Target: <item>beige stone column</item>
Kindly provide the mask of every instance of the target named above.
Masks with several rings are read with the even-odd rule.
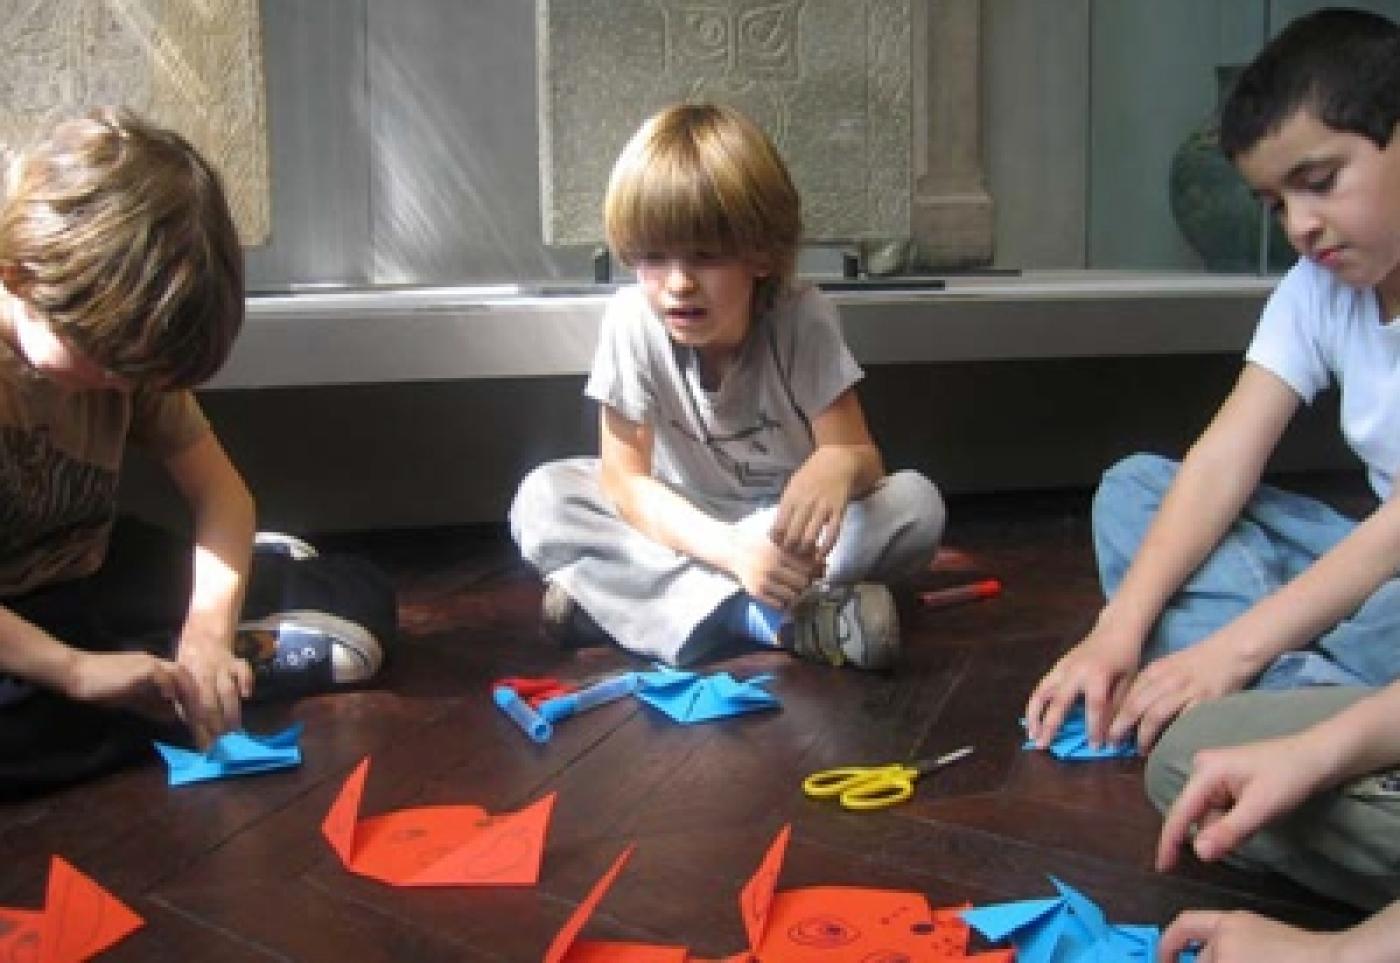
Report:
[[[993,258],[994,212],[992,199],[986,189],[982,159],[981,34],[982,0],[919,0],[912,9],[913,89],[911,233],[917,249],[913,259],[921,266],[965,266],[989,263]]]

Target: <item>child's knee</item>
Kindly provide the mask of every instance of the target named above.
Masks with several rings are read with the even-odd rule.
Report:
[[[1151,453],[1136,453],[1120,460],[1104,472],[1093,499],[1093,518],[1096,525],[1102,520],[1121,515],[1126,504],[1136,505],[1146,502],[1156,503],[1160,501],[1175,475],[1177,464],[1171,460]]]
[[[940,491],[935,484],[922,474],[912,470],[901,470],[885,478],[884,485],[890,489],[899,503],[904,507],[913,527],[930,546],[936,548],[946,525],[946,506]]]
[[[518,486],[508,513],[510,530],[515,541],[520,545],[530,530],[542,521],[557,517],[554,507],[560,502],[573,481],[587,470],[580,458],[542,463],[527,473]]]

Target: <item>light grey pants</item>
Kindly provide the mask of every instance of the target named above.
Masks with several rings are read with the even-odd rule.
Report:
[[[546,578],[557,582],[620,645],[639,654],[675,665],[700,659],[721,638],[695,638],[697,626],[743,587],[730,575],[652,541],[619,517],[601,488],[597,458],[575,458],[545,464],[528,474],[521,484],[509,514],[512,533],[522,553]],[[826,565],[831,582],[884,581],[908,575],[927,564],[936,551],[945,523],[945,507],[936,486],[918,472],[903,471],[887,476],[872,493],[848,506],[840,537]],[[734,523],[766,531],[776,511],[774,506],[760,509]]]
[[[1233,853],[1230,861],[1247,869],[1274,870],[1317,892],[1368,910],[1378,910],[1400,897],[1400,774],[1378,773],[1315,796],[1288,815],[1255,834]],[[1200,706],[1178,718],[1151,753],[1146,774],[1148,795],[1164,812],[1185,787],[1194,755],[1202,749],[1249,743],[1296,733],[1334,715],[1374,690],[1356,687],[1321,686],[1295,690],[1242,692]]]

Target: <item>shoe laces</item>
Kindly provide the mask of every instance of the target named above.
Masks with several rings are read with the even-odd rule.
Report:
[[[797,627],[796,638],[798,648],[804,654],[821,658],[834,666],[842,666],[848,659],[845,648],[853,633],[847,611],[853,597],[852,593],[828,586],[818,586],[811,591],[804,602],[805,612]]]

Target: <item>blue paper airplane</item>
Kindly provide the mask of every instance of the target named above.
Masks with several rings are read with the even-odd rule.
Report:
[[[1050,878],[1060,895],[1056,898],[1031,900],[991,905],[962,911],[962,918],[989,942],[1009,941],[1015,946],[1017,963],[1151,963],[1155,961],[1160,932],[1156,926],[1115,924],[1108,922],[1102,910],[1084,894],[1055,878]],[[1180,963],[1194,963],[1195,952],[1185,952],[1178,957]]]
[[[243,731],[230,732],[218,737],[206,752],[201,753],[158,742],[154,745],[169,765],[169,786],[180,786],[197,782],[248,775],[298,766],[302,761],[299,741],[303,726],[297,723],[279,732],[263,736],[256,736]]]
[[[735,715],[780,707],[779,700],[764,688],[764,684],[772,680],[772,675],[760,675],[740,682],[724,672],[705,675],[658,666],[654,671],[638,673],[639,685],[636,697],[663,712],[677,722],[685,724],[704,722]]]

